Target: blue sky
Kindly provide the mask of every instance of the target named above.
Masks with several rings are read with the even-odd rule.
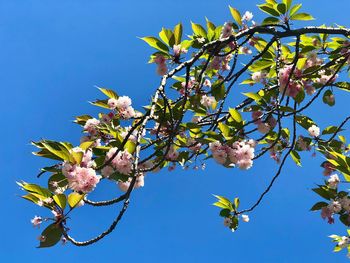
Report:
[[[94,85],[115,89],[119,94],[132,96],[134,107],[145,105],[159,82],[154,65],[146,65],[151,50],[136,36],[156,35],[162,26],[171,27],[181,21],[185,26],[185,32],[189,33],[189,21],[204,22],[205,15],[216,23],[222,23],[231,18],[227,6],[232,5],[243,11],[252,10],[258,22],[261,15],[255,6],[256,1],[218,1],[196,0],[160,1],[78,0],[44,1],[0,0],[0,63],[2,128],[1,133],[0,162],[2,169],[0,180],[1,219],[0,262],[40,262],[48,259],[51,263],[75,260],[86,262],[187,262],[232,262],[242,260],[248,262],[344,262],[345,254],[332,254],[332,244],[327,235],[334,233],[345,234],[345,229],[338,224],[328,225],[318,214],[307,211],[319,199],[309,190],[322,180],[320,158],[309,158],[310,154],[304,155],[303,169],[298,168],[290,161],[268,197],[251,216],[251,221],[234,233],[223,227],[222,219],[218,217],[218,209],[210,205],[214,200],[211,194],[221,194],[232,198],[239,195],[242,206],[250,206],[268,183],[276,167],[271,160],[261,160],[248,172],[224,169],[210,162],[204,172],[187,171],[163,172],[148,175],[144,189],[135,191],[130,207],[116,231],[98,244],[85,248],[78,248],[69,244],[48,249],[37,249],[37,237],[41,232],[32,227],[29,220],[35,215],[44,215],[43,210],[19,198],[21,192],[15,182],[20,179],[45,184],[45,177],[38,181],[35,177],[39,168],[48,164],[45,160],[32,156],[29,141],[45,138],[78,142],[81,130],[71,122],[74,116],[86,113],[94,114],[98,110],[86,103],[101,96]],[[84,208],[72,214],[71,227],[73,235],[78,239],[89,238],[105,228],[117,213],[117,208]],[[350,26],[348,19],[349,1],[305,0],[303,10],[308,11],[318,19],[313,24],[334,23]],[[322,127],[337,123],[348,111],[345,92],[337,92],[336,97],[338,105],[334,108],[316,107],[311,113],[317,123]],[[115,185],[102,185],[92,196],[97,199],[111,196],[117,192]]]

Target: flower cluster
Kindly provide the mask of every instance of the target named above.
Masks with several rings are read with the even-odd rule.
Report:
[[[131,105],[132,104],[131,99],[127,96],[122,96],[116,99],[114,98],[110,98],[108,101],[108,106],[113,110],[117,110],[119,114],[119,116],[123,119],[129,119],[135,117],[135,111]]]
[[[101,171],[101,173],[103,176],[108,178],[110,175],[116,172],[126,175],[130,175],[132,170],[133,161],[134,159],[132,155],[128,152],[126,150],[122,151],[121,152],[118,148],[114,147],[109,150],[106,155],[106,161],[110,161],[110,165],[105,166]],[[113,159],[111,158],[114,157]]]
[[[214,142],[209,144],[209,147],[212,153],[212,155],[216,162],[227,165],[237,165],[241,169],[248,169],[252,167],[253,163],[254,154],[255,142],[254,140],[245,140],[239,141],[234,142],[231,146],[226,145],[222,145],[219,141]]]
[[[258,131],[264,134],[268,133],[268,132],[276,126],[277,122],[275,118],[271,115],[267,117],[265,121],[264,122],[262,118],[264,115],[262,111],[255,111],[253,112],[252,113],[252,119],[253,119],[255,124],[257,125]]]
[[[92,191],[96,186],[100,179],[100,176],[96,175],[96,171],[93,168],[95,165],[94,161],[92,161],[92,154],[91,150],[84,151],[84,150],[78,147],[71,149],[71,153],[72,152],[82,153],[82,158],[80,164],[73,164],[69,162],[64,162],[62,166],[62,172],[66,177],[68,181],[68,185],[71,190],[78,192],[87,193]]]
[[[166,74],[168,70],[166,63],[166,59],[163,55],[157,54],[155,58],[154,57],[154,61],[157,65],[157,74],[162,76]]]

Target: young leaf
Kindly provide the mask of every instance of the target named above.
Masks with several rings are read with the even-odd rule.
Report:
[[[261,4],[263,5],[258,5],[258,8],[264,12],[268,14],[274,16],[278,16],[276,17],[280,16],[280,13],[278,11],[266,4]]]
[[[83,201],[84,195],[78,194],[80,193],[73,192],[68,195],[68,203],[71,208],[74,208],[82,199]]]
[[[61,226],[56,224],[57,223],[54,223],[50,225],[42,232],[41,237],[39,248],[48,247],[49,247],[53,246],[59,242],[63,233],[63,230]]]
[[[287,12],[287,8],[286,4],[282,3],[281,3],[277,5],[277,9],[280,14],[285,14]]]
[[[118,98],[118,96],[113,90],[102,88],[97,87],[100,91],[108,97],[111,98]]]
[[[66,199],[66,195],[64,194],[56,194],[58,195],[54,195],[53,198],[56,204],[62,208],[63,210],[65,209],[67,200]]]
[[[280,19],[275,17],[268,17],[264,19],[262,23],[262,25],[278,24],[280,21]]]
[[[175,41],[174,42],[174,37],[172,31],[170,29],[162,28],[162,30],[163,31],[159,32],[159,36],[163,42],[170,46],[171,47],[173,46]]]
[[[234,121],[239,122],[237,123],[241,123],[243,121],[242,118],[241,114],[237,110],[233,108],[229,108],[229,111],[230,115]]]
[[[140,38],[143,40],[152,47],[160,51],[167,53],[169,52],[169,48],[162,42],[158,39],[154,37],[152,37],[148,36],[150,37],[146,37]]]
[[[301,162],[300,159],[301,159],[298,153],[294,150],[292,150],[290,154],[294,162],[299,166],[301,166]]]
[[[193,31],[195,35],[200,36],[205,38],[207,37],[207,33],[205,29],[199,24],[198,24],[191,22],[192,28]]]
[[[298,5],[294,5],[291,9],[289,14],[291,15],[289,16],[292,16],[301,8],[302,4],[296,4]]]
[[[282,0],[282,1],[286,6],[287,12],[290,8],[292,3],[292,0]]]
[[[174,27],[174,34],[175,44],[177,45],[181,43],[182,33],[183,31],[182,24],[180,23],[178,24]]]
[[[236,9],[230,6],[229,7],[230,11],[232,16],[237,23],[241,26],[242,26],[242,18],[240,12]]]
[[[244,95],[254,100],[258,103],[262,98],[261,96],[255,93],[249,92],[247,93],[241,93]]]
[[[295,14],[290,17],[291,20],[301,20],[303,21],[314,20],[314,19],[310,14],[304,13],[297,13],[299,14]]]

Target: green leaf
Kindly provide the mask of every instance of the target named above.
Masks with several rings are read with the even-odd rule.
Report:
[[[175,42],[173,33],[172,32],[170,29],[162,28],[162,29],[159,33],[159,37],[160,37],[162,41],[171,47],[173,46]]]
[[[229,113],[233,120],[237,122],[237,123],[241,123],[243,120],[241,115],[240,112],[233,108],[229,108]]]
[[[125,149],[131,154],[135,151],[136,147],[136,144],[130,140],[128,140],[125,145],[124,148]]]
[[[334,96],[331,90],[326,90],[323,95],[323,102],[328,105],[330,106],[334,106],[335,105],[335,101]]]
[[[218,202],[214,203],[213,205],[223,208],[229,209],[231,212],[233,209],[232,205],[230,201],[226,198],[222,196],[214,195],[212,195],[218,199]]]
[[[270,15],[279,17],[280,16],[279,12],[270,6],[266,4],[261,4],[263,5],[258,5],[258,8],[264,12]]]
[[[291,20],[301,20],[303,21],[314,20],[314,19],[310,14],[304,13],[297,13],[299,14],[295,14],[290,17]]]
[[[350,92],[350,83],[348,82],[338,82],[334,84],[334,85],[343,90]]]
[[[328,189],[327,187],[321,186],[322,187],[312,189],[312,191],[313,191],[322,197],[328,200],[333,199],[334,199],[336,194],[334,190],[332,189]]]
[[[114,91],[109,89],[101,88],[98,87],[99,90],[108,97],[111,98],[118,98],[118,96]]]
[[[292,16],[301,8],[302,4],[296,4],[298,5],[294,5],[291,9],[289,14],[291,15],[289,16]]]
[[[34,195],[32,194],[29,194],[21,196],[23,198],[36,204],[40,201],[40,199]]]
[[[242,24],[242,18],[240,12],[236,9],[230,6],[229,7],[230,11],[232,16],[237,23],[238,24],[241,26]]]
[[[50,225],[42,232],[41,236],[44,238],[40,241],[39,249],[40,248],[49,247],[53,246],[59,242],[63,233],[63,228],[55,223],[54,223]]]
[[[58,195],[54,195],[53,198],[56,204],[62,208],[64,210],[66,206],[67,201],[66,199],[66,195],[64,194],[56,194]]]
[[[279,24],[280,20],[279,18],[273,17],[268,17],[264,19],[262,23],[262,25],[277,24]]]
[[[301,166],[300,156],[297,151],[293,150],[290,152],[290,154],[294,162],[299,166]]]
[[[312,125],[316,125],[315,124],[313,121],[313,120],[306,116],[301,115],[297,115],[296,118],[296,122],[305,129],[307,129],[311,127]]]
[[[249,92],[247,93],[241,93],[244,95],[249,98],[253,99],[254,100],[258,103],[262,98],[261,96],[255,93]]]
[[[319,202],[312,206],[311,210],[310,208],[311,211],[316,211],[321,209],[326,206],[328,206],[328,203],[324,202]]]
[[[225,124],[221,122],[219,122],[218,126],[220,130],[224,136],[225,138],[229,137],[230,133],[230,128]]]
[[[18,181],[17,184],[25,190],[29,192],[30,193],[34,193],[39,195],[43,197],[43,199],[47,198],[52,196],[52,192],[47,189],[35,184],[29,184],[25,182],[19,183]]]
[[[345,144],[346,142],[346,138],[344,136],[340,135],[338,135],[339,140],[343,143]]]
[[[158,39],[154,37],[149,36],[147,37],[140,38],[152,47],[160,51],[167,53],[169,52],[169,48],[162,42]]]
[[[71,208],[74,208],[82,199],[83,201],[84,195],[78,194],[80,193],[73,192],[68,195],[68,203]]]
[[[72,151],[71,154],[74,160],[75,165],[76,164],[80,164],[82,160],[83,156],[83,152],[76,152]]]
[[[230,210],[227,205],[220,202],[216,202],[214,203],[213,204],[213,205],[224,209]]]
[[[286,9],[289,10],[291,6],[292,2],[292,0],[282,0],[282,2],[286,5]]]
[[[50,141],[46,141],[42,142],[42,144],[44,147],[46,149],[57,157],[64,161],[69,161],[71,160],[69,152],[62,144]]]
[[[335,246],[333,250],[333,252],[338,252],[342,250],[342,248],[338,246]]]
[[[287,8],[286,4],[282,3],[280,3],[277,5],[277,9],[280,14],[285,14],[287,12]]]
[[[81,143],[79,147],[85,151],[91,147],[95,142],[93,141],[87,141],[82,143]]]
[[[220,212],[220,216],[223,217],[229,217],[231,212],[230,209],[222,209]]]
[[[80,124],[80,125],[84,125],[85,124],[87,120],[92,119],[93,117],[89,115],[80,115],[82,116],[78,116],[74,119],[77,119],[73,122]]]
[[[107,102],[109,101],[107,100],[97,100],[93,102],[90,102],[92,105],[107,109],[110,109],[110,107]]]
[[[327,127],[323,130],[322,135],[331,134],[333,134],[337,131],[338,127],[336,126],[329,126]]]
[[[206,38],[207,38],[207,33],[205,29],[199,24],[198,24],[191,22],[192,28],[193,31],[195,35],[200,36]]]
[[[182,24],[180,23],[178,24],[174,27],[174,34],[175,44],[177,45],[181,43],[182,34],[183,30]]]
[[[237,210],[239,207],[240,201],[238,197],[234,199],[234,208]]]

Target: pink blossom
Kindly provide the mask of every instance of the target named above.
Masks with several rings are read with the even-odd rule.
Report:
[[[332,201],[333,202],[328,205],[328,206],[330,210],[334,213],[339,213],[342,209],[342,207],[339,201]]]
[[[163,55],[159,54],[157,54],[155,58],[152,60],[157,64],[164,64],[166,63],[166,59]]]
[[[219,70],[221,66],[222,60],[222,58],[217,56],[214,56],[214,57],[211,62],[210,65],[210,69]]]
[[[209,79],[205,79],[204,83],[203,84],[204,86],[211,87],[211,83]]]
[[[233,31],[232,23],[226,22],[223,27],[222,32],[220,38],[226,38],[232,35]]]
[[[308,128],[308,133],[309,131],[310,136],[314,137],[318,137],[320,134],[320,128],[315,125],[312,125],[312,126]]]
[[[136,179],[134,187],[135,189],[137,188],[144,187],[144,176],[143,174],[139,174]]]
[[[240,217],[242,217],[242,221],[245,222],[249,222],[250,220],[248,215],[244,215],[244,214]]]
[[[111,164],[114,168],[116,170],[120,173],[128,175],[131,173],[132,168],[133,158],[131,154],[126,151],[119,151],[115,158],[112,160]],[[107,152],[106,156],[106,160],[108,160],[113,157],[113,156],[118,150],[118,148],[112,148]]]
[[[107,167],[106,165],[103,169],[102,167],[101,173],[103,177],[107,178],[115,172],[112,166],[107,165]]]
[[[304,88],[307,94],[309,95],[313,95],[316,91],[315,87],[309,84],[306,84],[305,82],[304,87]]]
[[[270,125],[267,123],[262,123],[258,124],[258,131],[264,134],[268,133],[271,129]]]
[[[321,213],[321,217],[324,219],[328,218],[326,219],[328,219],[328,223],[330,224],[334,223],[333,214],[332,210],[327,206],[323,207],[322,206]]]
[[[135,112],[133,108],[133,107],[130,106],[126,108],[122,108],[119,112],[119,113],[121,117],[121,118],[125,119],[129,119],[135,117]]]
[[[73,165],[68,162],[64,162],[62,167],[62,171],[63,175],[65,175],[67,177],[74,177],[76,172],[76,165]]]
[[[40,216],[35,216],[33,217],[35,218],[31,219],[31,223],[32,223],[34,227],[38,227],[39,228],[41,223],[42,223],[43,220],[42,219]]]
[[[252,54],[252,50],[248,47],[244,46],[246,47],[240,47],[239,51],[244,54],[248,54],[246,55],[251,54]]]
[[[166,64],[160,64],[159,66],[158,64],[157,70],[158,71],[156,71],[158,75],[162,76],[166,74],[168,70],[168,69]]]
[[[230,226],[232,223],[232,219],[228,217],[225,217],[224,220],[224,226],[229,227],[230,227]]]
[[[257,125],[262,123],[262,120],[261,119],[263,115],[263,112],[261,111],[253,111],[252,114],[252,118],[255,124],[257,124]]]
[[[100,121],[94,118],[90,119],[88,119],[85,124],[84,126],[84,130],[89,132],[90,134],[95,135],[97,132],[97,127],[100,123]]]
[[[259,82],[264,82],[266,78],[266,73],[264,72],[260,72],[261,71],[257,72],[254,72],[252,75],[252,79],[253,81],[258,83]]]
[[[308,150],[308,146],[306,142],[304,140],[302,136],[299,136],[298,140],[297,141],[297,145],[300,149],[304,151],[307,150]]]
[[[222,149],[218,150],[212,152],[213,157],[217,163],[224,164],[225,163],[227,159],[227,155],[226,151],[225,151]]]
[[[173,48],[174,56],[176,57],[180,56],[181,53],[185,53],[183,54],[187,53],[187,50],[185,48],[181,48],[181,47],[180,43],[179,45],[174,45]]]
[[[246,11],[242,17],[242,22],[247,21],[247,22],[251,20],[252,20],[253,16],[252,12]]]
[[[200,101],[200,102],[204,107],[208,108],[213,107],[213,106],[216,102],[215,98],[212,96],[203,95]]]
[[[248,169],[252,167],[253,163],[252,159],[254,158],[254,147],[251,146],[251,141],[250,143],[245,140],[243,141],[236,141],[236,142],[232,144],[232,150],[229,151],[229,157],[232,163],[238,165],[240,169]]]
[[[179,152],[172,146],[171,146],[167,154],[166,153],[166,157],[168,160],[175,161],[176,161],[179,155]]]
[[[117,106],[117,102],[118,104],[117,99],[113,98],[110,98],[107,102],[107,103],[110,108],[111,109],[115,109]]]
[[[127,192],[128,188],[129,190],[130,185],[130,181],[125,182],[119,181],[118,183],[118,187],[119,187],[121,191],[126,192]]]
[[[337,188],[340,181],[340,180],[337,174],[333,174],[333,176],[332,174],[328,180],[328,186],[333,189],[336,189]]]
[[[91,192],[96,186],[100,179],[100,176],[97,176],[95,170],[91,168],[77,167],[76,167],[75,171],[75,175],[71,177],[67,177],[69,185],[69,187],[73,190],[77,192],[81,192],[86,193]]]

